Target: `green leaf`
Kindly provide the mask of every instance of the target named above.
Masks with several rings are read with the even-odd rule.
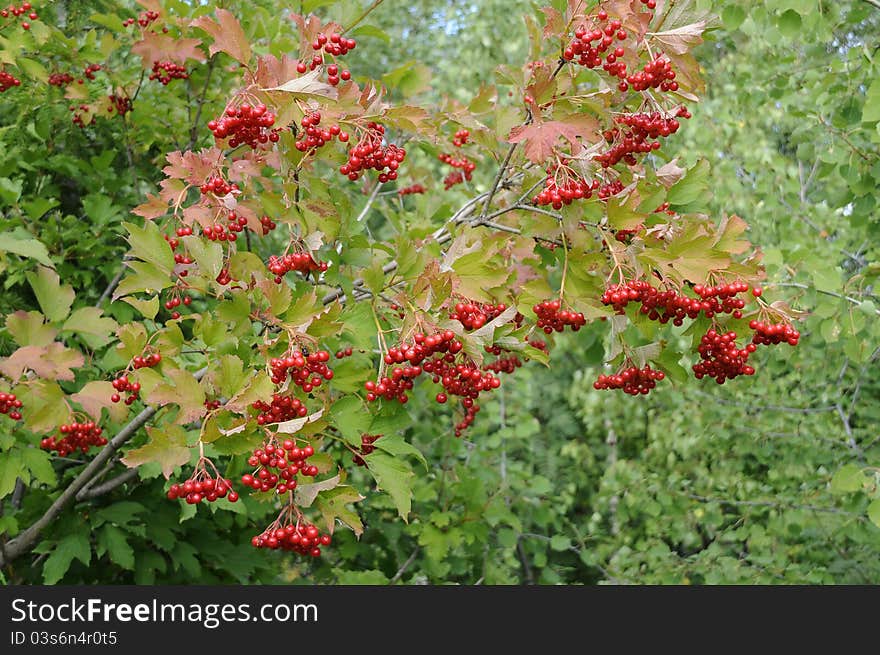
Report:
[[[180,424],[190,423],[201,417],[205,412],[205,393],[192,373],[182,369],[171,369],[163,372],[170,383],[161,384],[144,395],[150,404],[161,406],[171,403],[181,408],[175,421]]]
[[[733,31],[739,28],[746,18],[746,13],[743,8],[735,4],[727,4],[721,12],[722,21],[726,30]]]
[[[140,227],[132,223],[124,222],[123,225],[129,233],[128,241],[131,246],[133,255],[139,259],[152,264],[167,274],[173,270],[175,264],[173,252],[156,224],[150,221],[145,221],[144,226]]]
[[[366,410],[362,401],[357,396],[349,395],[341,398],[332,405],[328,413],[344,438],[353,445],[361,445],[361,435],[369,430],[372,419],[370,413]]]
[[[52,585],[60,581],[69,569],[74,558],[80,560],[83,564],[88,565],[91,559],[91,550],[87,534],[87,532],[68,535],[58,542],[52,553],[46,560],[43,567],[43,584]]]
[[[35,260],[48,267],[54,268],[54,264],[49,257],[48,251],[44,244],[37,239],[32,237],[20,237],[11,233],[4,233],[0,235],[0,252],[6,252],[18,255]]]
[[[874,499],[868,506],[867,511],[867,515],[869,519],[875,526],[880,527],[880,499]]]
[[[667,199],[672,206],[681,206],[688,205],[700,198],[706,199],[711,196],[709,192],[709,182],[710,166],[708,160],[702,159],[692,166],[682,179],[670,188]]]
[[[571,547],[571,542],[569,538],[563,535],[555,534],[550,540],[550,545],[553,550],[559,552],[567,550]]]
[[[401,435],[397,434],[383,436],[375,441],[374,445],[378,448],[392,455],[411,455],[416,457],[425,467],[426,471],[428,470],[428,463],[421,451],[411,444],[403,439]]]
[[[30,471],[33,479],[48,485],[54,485],[57,481],[55,471],[51,463],[51,458],[48,452],[35,448],[25,448],[20,450],[23,465]]]
[[[187,436],[183,428],[177,425],[168,425],[161,428],[155,427],[146,427],[150,440],[143,446],[129,451],[121,460],[126,466],[133,468],[149,462],[160,463],[164,477],[169,479],[175,468],[189,462],[190,458],[190,449],[187,445]]]
[[[19,450],[12,450],[4,453],[0,460],[0,498],[3,498],[11,493],[15,489],[16,480],[22,473],[22,468]]]
[[[206,240],[201,237],[193,235],[194,236],[186,236],[181,239],[185,245],[189,253],[198,265],[201,273],[206,276],[212,279],[216,279],[222,269],[223,263],[223,249],[220,243]]]
[[[862,122],[875,122],[880,121],[880,77],[875,77],[867,91],[862,114]]]
[[[784,36],[791,38],[796,36],[800,33],[802,23],[800,14],[793,10],[789,9],[779,16],[777,23],[780,31]]]
[[[105,343],[110,340],[107,337],[118,329],[118,324],[111,318],[102,316],[104,311],[96,307],[82,307],[72,313],[62,327],[62,331],[66,331],[83,334],[94,335],[103,339]]]
[[[405,461],[390,456],[381,452],[377,451],[364,458],[370,472],[376,481],[378,488],[386,492],[391,496],[400,516],[404,521],[408,521],[408,516],[411,510],[413,471]]]
[[[26,276],[44,314],[51,322],[57,322],[65,319],[68,315],[75,296],[73,288],[69,285],[61,285],[59,276],[54,270],[41,266],[36,273],[28,272]]]
[[[866,479],[861,466],[857,464],[851,463],[844,466],[837,471],[832,478],[831,483],[831,489],[832,493],[844,493],[853,492],[861,490]]]
[[[27,312],[20,310],[7,316],[6,327],[10,334],[20,346],[32,345],[37,346],[48,346],[54,339],[57,332],[51,325],[45,323],[45,318],[40,312],[34,311]]]
[[[128,543],[125,533],[121,530],[113,525],[107,524],[99,531],[98,542],[99,548],[108,553],[110,560],[122,568],[128,570],[134,570],[134,550]]]
[[[331,534],[334,530],[337,519],[352,530],[356,536],[360,536],[364,529],[362,521],[356,512],[347,506],[360,501],[365,498],[350,486],[342,485],[318,494],[315,504],[316,508],[321,512],[326,528]]]
[[[174,284],[169,273],[151,263],[135,261],[126,261],[126,266],[132,270],[120,282],[113,294],[113,300],[135,293],[145,292],[152,295]]]

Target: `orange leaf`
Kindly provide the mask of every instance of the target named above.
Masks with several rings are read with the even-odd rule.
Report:
[[[240,24],[232,13],[224,9],[217,9],[215,13],[219,22],[216,22],[207,16],[202,16],[192,21],[190,25],[201,29],[209,34],[215,41],[209,46],[209,52],[212,56],[219,52],[224,52],[246,66],[249,63],[252,55],[250,45]]]

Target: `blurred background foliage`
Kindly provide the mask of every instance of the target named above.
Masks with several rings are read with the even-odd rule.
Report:
[[[720,16],[696,54],[704,69],[708,93],[666,149],[689,165],[703,155],[711,161],[711,207],[716,217],[735,212],[751,224],[750,240],[762,245],[768,287],[805,313],[800,345],[761,360],[758,375],[718,387],[709,380],[662,386],[643,399],[592,390],[602,366],[606,330],[602,323],[557,341],[550,369],[532,363],[506,381],[464,440],[451,438],[448,415],[417,396],[410,405],[415,421],[404,435],[424,452],[428,463],[417,483],[410,523],[399,520],[389,498],[374,493],[359,507],[367,529],[360,541],[345,530],[321,562],[291,565],[251,550],[243,516],[218,512],[180,520],[178,507],[161,502],[161,481],[147,479],[102,499],[101,506],[83,514],[109,554],[120,521],[131,553],[131,566],[73,555],[64,583],[236,582],[464,584],[649,583],[880,583],[880,430],[880,332],[875,284],[880,269],[877,194],[880,183],[880,8],[868,1],[771,0],[767,2],[702,2]],[[65,280],[96,301],[125,251],[118,225],[159,179],[165,151],[189,145],[192,101],[205,85],[212,90],[203,115],[218,113],[233,81],[202,66],[185,86],[142,90],[137,105],[131,121],[99,121],[84,131],[74,128],[57,89],[46,87],[46,100],[11,92],[0,96],[0,225],[4,234],[37,234]],[[362,25],[350,67],[426,103],[469,102],[498,64],[520,65],[528,55],[523,15],[539,16],[537,4],[515,0],[384,0]],[[235,11],[250,10],[257,32],[272,35],[272,22],[300,8],[345,22],[373,3],[313,1],[224,3]],[[29,262],[0,253],[0,312],[35,305],[22,278]],[[56,2],[68,33],[87,25],[96,11],[115,12],[118,2]],[[102,40],[82,34],[81,61],[101,61]],[[444,173],[424,155],[419,164],[438,188]],[[3,531],[27,524],[27,497],[20,517],[0,517]],[[128,307],[115,302],[110,313],[124,321]],[[200,130],[192,145],[207,145],[207,130]],[[370,220],[379,231],[385,221],[380,210]],[[52,538],[64,544],[65,526],[58,526]],[[480,189],[488,181],[478,173],[472,185]],[[368,487],[356,469],[353,484]],[[6,211],[22,197],[21,212]]]

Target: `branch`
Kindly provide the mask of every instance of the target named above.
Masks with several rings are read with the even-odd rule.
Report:
[[[362,210],[357,217],[356,222],[361,222],[365,218],[373,204],[375,200],[382,185],[382,182],[377,182],[373,189],[372,193],[368,198],[365,205]]]
[[[390,579],[388,584],[392,585],[399,581],[405,572],[413,562],[420,551],[420,547],[417,546],[413,552],[399,569],[395,575]]]
[[[517,143],[513,143],[508,150],[506,155],[501,165],[491,188],[484,202],[480,215],[482,219],[486,217],[491,203],[503,177],[506,171],[510,161],[517,146]]]
[[[197,133],[202,112],[213,71],[216,64],[216,58],[212,57],[209,62],[208,70],[203,88],[198,101],[197,110],[190,131],[190,140],[186,150],[190,150],[195,146],[197,139]]]
[[[117,476],[99,485],[89,488],[83,488],[76,496],[76,501],[80,501],[89,500],[103,495],[132,480],[138,476],[138,468],[131,468]]]
[[[123,257],[123,264],[114,276],[110,281],[98,300],[94,306],[100,308],[104,302],[108,299],[115,290],[124,275],[125,269],[124,263],[125,259]]]
[[[79,474],[38,520],[5,545],[5,552],[0,560],[0,567],[5,565],[33,548],[43,530],[47,527],[75,500],[77,495],[122,446],[127,442],[159,411],[152,407],[147,407],[118,432],[97,455]],[[193,375],[199,381],[206,373],[208,368],[203,368]]]
[[[825,513],[836,514],[856,518],[861,520],[865,518],[861,515],[836,508],[810,505],[789,504],[770,501],[757,501],[739,500],[707,497],[689,493],[681,493],[686,497],[706,503],[719,503],[740,506],[765,507],[781,509],[799,509]]]
[[[788,283],[776,283],[769,285],[765,285],[768,287],[783,287],[798,288],[806,290],[813,290],[822,294],[846,300],[851,303],[857,305],[861,305],[862,301],[856,298],[830,291],[820,289],[801,283],[790,282]],[[880,310],[876,310],[875,313],[880,316]]]

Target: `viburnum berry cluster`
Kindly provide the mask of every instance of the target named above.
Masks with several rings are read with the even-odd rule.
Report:
[[[0,414],[8,415],[11,420],[20,420],[22,417],[20,410],[23,406],[22,401],[13,393],[6,393],[0,392]]]
[[[650,365],[645,365],[642,369],[635,366],[628,366],[610,376],[600,375],[593,385],[596,390],[621,389],[629,395],[646,395],[656,387],[656,382],[661,381],[665,378],[665,372],[658,370],[652,369]]]
[[[452,138],[452,145],[459,148],[468,143],[470,136],[470,131],[466,129],[461,129],[456,132]]]
[[[278,517],[259,535],[253,537],[251,543],[255,548],[278,549],[295,552],[305,556],[317,557],[321,556],[321,546],[329,546],[333,540],[329,534],[322,534],[316,526],[306,521],[298,507],[291,502],[282,509]]]
[[[78,451],[86,454],[92,446],[98,447],[106,445],[109,441],[102,435],[103,431],[92,419],[81,422],[75,421],[59,426],[59,435],[41,439],[40,446],[43,450],[56,451],[58,456],[64,457]]]
[[[173,79],[188,79],[189,75],[185,66],[176,63],[172,61],[154,61],[149,79],[159,81],[162,85],[167,86]]]
[[[339,168],[339,173],[346,176],[353,181],[358,180],[363,171],[372,169],[379,171],[378,180],[381,183],[397,179],[399,166],[405,160],[406,150],[393,144],[384,144],[385,138],[385,127],[372,121],[367,124],[357,144],[349,147],[348,156],[348,161]]]
[[[301,131],[298,139],[295,143],[296,149],[302,152],[312,151],[322,147],[331,141],[334,137],[343,143],[348,142],[349,136],[347,132],[342,131],[338,124],[333,124],[325,128],[319,128],[322,118],[321,112],[313,111],[305,115],[301,121]]]
[[[83,77],[93,82],[96,78],[95,73],[96,73],[102,70],[102,66],[96,63],[87,65],[83,72]],[[83,83],[82,79],[79,83]]]
[[[317,350],[308,354],[299,350],[295,350],[281,358],[274,358],[270,360],[271,377],[273,384],[280,385],[289,377],[294,383],[307,393],[320,386],[324,380],[330,381],[333,377],[333,372],[326,364],[330,358],[329,352],[325,350]]]
[[[198,504],[203,501],[208,502],[214,502],[219,499],[224,498],[233,503],[239,501],[239,495],[234,489],[230,480],[221,475],[214,464],[207,458],[201,457],[190,477],[182,483],[172,483],[166,495],[169,500],[183,499],[188,504]]]
[[[137,23],[140,27],[145,28],[160,17],[160,13],[156,11],[150,10],[149,11],[141,12],[136,20],[132,17],[123,21],[123,26],[126,27],[133,25]]]
[[[608,150],[595,156],[595,160],[605,168],[616,165],[622,160],[629,165],[635,165],[637,161],[635,155],[648,153],[659,149],[661,145],[659,141],[649,141],[648,139],[666,137],[678,131],[680,124],[676,117],[666,115],[660,112],[641,112],[637,113],[626,113],[614,117],[615,122],[630,128],[626,130],[615,127],[602,133],[605,139],[612,147]],[[683,106],[676,113],[677,117],[691,116]]]
[[[452,172],[447,175],[444,180],[444,188],[447,190],[456,185],[464,182],[472,180],[472,175],[477,165],[465,156],[455,157],[447,153],[441,153],[437,156],[439,160],[458,170]]]
[[[222,117],[209,121],[207,125],[217,140],[228,139],[228,147],[235,148],[241,145],[247,145],[253,149],[257,148],[262,144],[273,143],[279,141],[279,132],[271,126],[275,125],[276,116],[263,104],[252,105],[244,103],[236,107],[228,107]]]
[[[125,96],[121,96],[114,94],[112,94],[107,97],[110,102],[110,106],[108,106],[108,112],[112,112],[115,111],[117,115],[124,116],[133,110],[133,103],[131,99]]]
[[[353,352],[353,348],[349,346],[343,349],[341,349],[335,353],[335,359],[343,359],[352,356]]]
[[[515,372],[517,368],[520,368],[523,364],[519,357],[515,355],[499,356],[496,360],[483,365],[483,370],[491,371],[496,374],[501,373],[511,374]],[[493,354],[500,355],[502,351],[500,349]],[[486,347],[487,352],[492,352],[489,346]]]
[[[376,447],[373,444],[384,435],[380,434],[376,435],[363,434],[361,437],[361,444],[360,448],[353,452],[353,463],[358,466],[364,466],[367,462],[362,458],[368,455],[375,451]]]
[[[223,197],[235,191],[239,191],[239,187],[237,183],[229,183],[221,175],[212,175],[200,186],[200,190],[203,195],[212,194],[218,197]]]
[[[497,304],[483,303],[469,301],[456,303],[450,315],[451,320],[458,320],[466,330],[475,330],[480,328],[503,313],[507,309],[507,305],[501,303]]]
[[[38,14],[34,11],[30,2],[24,2],[20,5],[11,4],[4,9],[0,9],[0,17],[5,18],[13,17],[17,18],[25,15],[31,20],[38,20]],[[30,29],[30,23],[26,21],[22,21],[21,27],[26,30]]]
[[[701,379],[707,376],[716,380],[717,384],[723,384],[726,380],[733,379],[741,375],[754,375],[755,369],[747,363],[750,354],[756,350],[756,345],[749,343],[741,350],[736,345],[737,333],[733,331],[721,333],[711,328],[702,338],[697,350],[702,360],[692,366],[696,379]]]
[[[0,93],[4,92],[9,89],[15,87],[20,86],[20,80],[4,70],[0,70]]]
[[[656,320],[664,324],[671,320],[676,327],[682,325],[685,318],[696,319],[701,312],[708,318],[724,314],[732,314],[734,318],[741,318],[745,303],[744,299],[736,298],[738,294],[748,291],[750,285],[740,281],[715,286],[698,284],[692,288],[700,297],[692,298],[673,290],[661,291],[646,281],[638,280],[630,280],[624,283],[608,286],[601,299],[604,305],[611,305],[616,312],[622,313],[630,302],[641,302],[640,312],[652,320]]]
[[[57,72],[49,75],[48,80],[48,84],[53,86],[62,87],[66,86],[72,83],[75,79],[73,75],[67,72],[63,73]]]
[[[601,182],[596,179],[589,182],[563,162],[553,164],[548,167],[543,189],[531,199],[535,205],[550,205],[555,209],[560,210],[564,205],[568,205],[574,200],[592,198],[593,192],[599,188]]]
[[[252,407],[260,412],[256,418],[258,425],[264,425],[284,422],[297,418],[301,418],[308,415],[308,411],[300,399],[292,396],[278,394],[274,394],[270,403],[258,400],[253,403]]]
[[[404,196],[414,194],[422,194],[426,192],[426,188],[422,184],[418,183],[413,184],[406,187],[399,188],[397,192],[399,196]]]
[[[241,479],[242,484],[258,491],[266,492],[274,489],[279,495],[295,489],[297,485],[297,473],[310,478],[318,475],[318,467],[306,461],[315,453],[314,449],[310,444],[300,448],[293,439],[286,439],[279,445],[273,436],[266,443],[255,449],[248,460],[248,464],[257,468],[251,473],[244,474]]]
[[[239,215],[233,211],[229,211],[226,215],[227,221],[226,225],[219,223],[203,227],[202,232],[205,237],[211,241],[226,241],[233,242],[237,241],[239,233],[246,229],[248,222],[247,218]]]
[[[265,236],[269,234],[273,230],[277,227],[276,223],[268,216],[261,216],[260,220],[262,231],[262,235]]]
[[[314,70],[324,63],[324,54],[336,57],[344,56],[358,44],[355,39],[345,37],[335,32],[328,35],[319,33],[311,45],[313,50],[316,51],[308,65],[304,61],[297,62],[297,70],[301,75],[309,70]],[[330,63],[326,69],[328,85],[336,86],[342,81],[348,81],[351,77],[350,71],[346,69],[340,69],[336,63]]]
[[[546,300],[534,306],[533,310],[537,318],[537,327],[543,330],[545,334],[550,334],[554,332],[562,332],[566,327],[570,327],[573,331],[577,331],[586,324],[585,318],[582,313],[568,310],[562,308],[562,302],[557,299],[553,300]]]
[[[290,271],[296,271],[301,273],[306,277],[312,272],[323,272],[327,270],[328,265],[325,261],[317,262],[309,252],[297,252],[279,256],[270,255],[267,265],[268,270],[275,275],[274,282],[280,284],[285,274]]]
[[[752,343],[760,345],[775,345],[785,342],[792,346],[797,346],[800,338],[800,333],[789,324],[783,323],[767,323],[756,320],[751,320],[749,326],[755,333],[752,338]]]
[[[130,394],[124,400],[126,405],[132,405],[138,398],[141,387],[140,383],[131,381],[125,374],[113,380],[112,385],[115,391],[109,399],[114,403],[119,403],[122,399],[121,394],[126,393]]]

